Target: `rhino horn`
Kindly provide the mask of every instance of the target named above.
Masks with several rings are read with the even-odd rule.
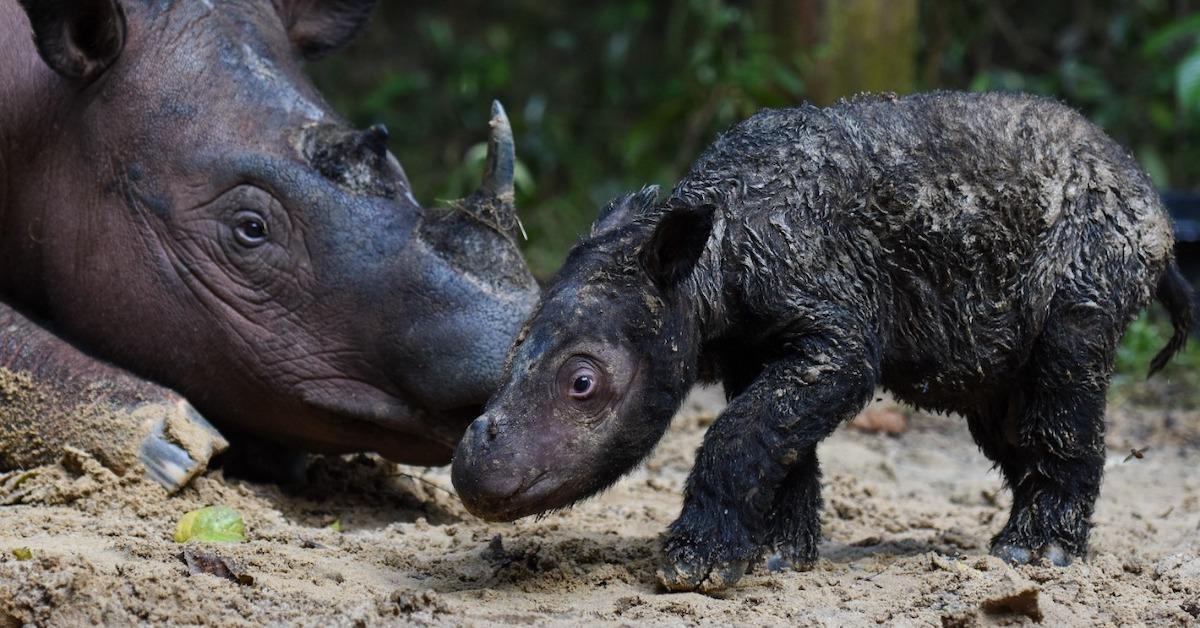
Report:
[[[490,122],[490,135],[488,144],[486,164],[483,180],[475,195],[479,200],[490,201],[499,215],[498,218],[511,219],[515,217],[515,191],[514,184],[515,150],[511,125],[503,107],[498,101],[493,101]]]
[[[516,213],[514,179],[515,151],[511,127],[503,106],[497,101],[493,102],[485,170],[482,183],[468,198],[455,204],[477,220],[500,232],[510,236],[518,231],[525,237],[524,229]]]
[[[379,159],[386,159],[387,145],[389,134],[387,128],[382,124],[375,124],[365,130],[359,135],[357,143],[362,148],[366,150]]]

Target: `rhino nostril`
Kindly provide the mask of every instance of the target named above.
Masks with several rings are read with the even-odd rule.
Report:
[[[498,429],[493,419],[489,417],[479,417],[471,423],[468,429],[470,438],[477,443],[484,443],[494,440],[498,432]]]

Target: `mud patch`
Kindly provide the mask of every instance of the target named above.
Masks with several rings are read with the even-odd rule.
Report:
[[[91,403],[70,403],[54,387],[34,379],[30,374],[0,367],[0,469],[27,468],[56,461],[62,455],[64,443],[87,452],[111,469],[121,472],[136,467],[137,442],[151,428],[146,413],[130,412],[104,400],[108,393],[101,385],[89,388],[79,397],[99,400]]]

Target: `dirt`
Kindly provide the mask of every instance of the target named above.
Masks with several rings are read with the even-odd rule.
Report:
[[[487,524],[468,515],[452,494],[447,470],[398,467],[369,456],[313,459],[305,487],[291,490],[226,478],[213,470],[173,497],[145,479],[117,476],[83,452],[71,452],[61,464],[1,477],[0,512],[0,626],[102,623],[377,625],[570,624],[934,625],[938,626],[1135,624],[1196,625],[1200,609],[1200,414],[1131,408],[1118,403],[1111,411],[1110,454],[1089,558],[1062,569],[1041,565],[1013,568],[987,555],[987,542],[1006,517],[1009,497],[957,418],[907,413],[907,431],[898,437],[843,429],[821,446],[826,501],[821,559],[812,571],[773,573],[760,569],[720,596],[660,593],[653,576],[660,535],[679,509],[681,489],[700,438],[722,405],[718,391],[695,393],[652,458],[611,490],[572,509],[512,524]],[[190,548],[191,568],[172,536],[177,519],[189,510],[219,502],[238,509],[246,520],[248,542]],[[220,568],[196,569],[198,554]],[[13,550],[27,547],[33,557],[19,561]]]
[[[136,468],[138,444],[148,431],[155,414],[154,408],[128,410],[121,404],[105,402],[107,392],[102,384],[97,384],[71,395],[43,380],[39,381],[26,372],[0,367],[0,469],[29,466],[55,460],[61,452],[60,443],[67,443],[91,451],[110,468],[121,471]]]

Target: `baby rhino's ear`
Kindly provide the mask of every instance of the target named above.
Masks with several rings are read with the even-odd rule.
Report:
[[[637,216],[649,209],[657,200],[659,192],[659,185],[647,185],[637,192],[624,195],[613,200],[608,205],[601,209],[591,228],[591,235],[594,237],[610,231],[630,222]]]
[[[672,287],[691,273],[703,252],[711,234],[715,210],[711,204],[698,207],[675,207],[664,210],[649,239],[640,252],[642,266],[658,286],[665,289]]]

